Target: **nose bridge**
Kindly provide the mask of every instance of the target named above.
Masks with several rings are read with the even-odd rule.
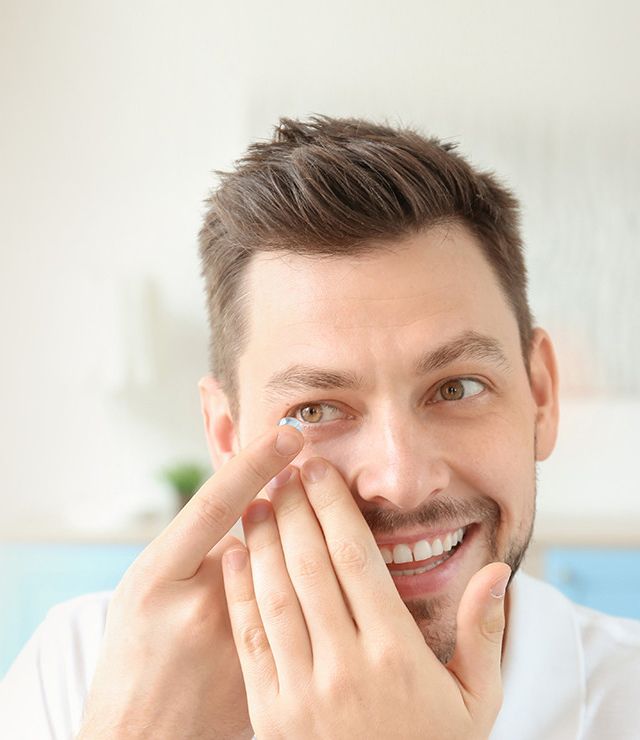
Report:
[[[360,456],[361,463],[356,482],[358,495],[363,499],[380,503],[384,500],[401,509],[410,509],[421,505],[431,496],[444,489],[448,482],[448,473],[440,446],[417,411],[409,410],[399,411],[397,407],[387,405],[378,410],[369,420],[362,432]]]

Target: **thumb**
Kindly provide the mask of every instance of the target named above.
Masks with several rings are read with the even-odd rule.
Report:
[[[501,666],[502,644],[505,626],[505,592],[512,571],[507,564],[496,562],[485,566],[470,579],[460,602],[457,615],[457,632],[455,653],[447,667],[455,676],[466,694],[465,702],[473,715],[473,705],[478,704],[483,714],[491,707],[496,715],[502,701]]]

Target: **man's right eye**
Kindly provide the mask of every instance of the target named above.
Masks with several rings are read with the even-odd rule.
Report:
[[[300,405],[285,414],[291,416],[305,424],[313,426],[321,422],[326,422],[336,420],[336,415],[342,414],[342,418],[349,418],[339,408],[332,404],[323,402]]]

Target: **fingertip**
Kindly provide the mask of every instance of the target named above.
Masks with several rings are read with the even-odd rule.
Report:
[[[298,427],[301,425],[295,420],[291,420],[296,422],[297,426],[287,423],[283,424],[279,422],[278,426],[280,427],[275,442],[275,449],[278,454],[285,457],[290,457],[299,453],[304,444],[304,438],[301,431]],[[286,419],[280,421],[288,421]]]
[[[238,545],[229,547],[223,554],[223,563],[230,571],[240,571],[245,567],[248,561],[248,554],[246,548],[238,541]]]
[[[504,597],[512,574],[511,568],[508,565],[502,564],[506,566],[501,575],[495,580],[493,582],[489,590],[490,595],[495,599],[500,599]]]

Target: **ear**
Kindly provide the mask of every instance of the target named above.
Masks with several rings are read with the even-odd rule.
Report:
[[[547,332],[539,326],[533,329],[531,345],[530,364],[531,386],[532,397],[536,407],[536,433],[537,437],[536,452],[536,460],[541,461],[549,457],[555,446],[557,437],[559,418],[559,404],[558,400],[559,380],[555,351],[551,340]]]
[[[229,407],[228,399],[216,379],[211,376],[205,376],[198,381],[201,403],[201,410],[203,415],[205,434],[214,471],[218,470],[224,463],[238,452],[236,431]]]

